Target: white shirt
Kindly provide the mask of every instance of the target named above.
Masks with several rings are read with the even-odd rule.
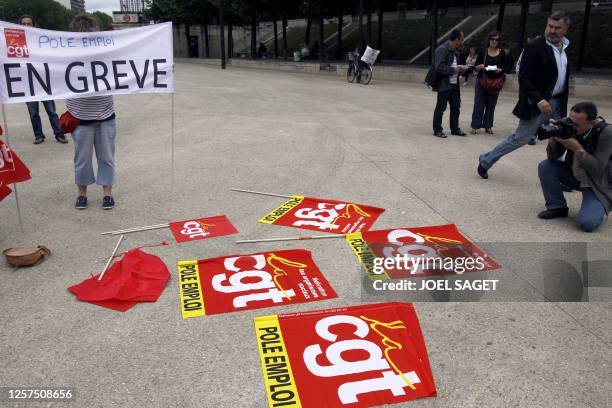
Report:
[[[568,62],[567,55],[565,51],[569,44],[569,40],[564,36],[561,41],[562,43],[562,47],[558,48],[553,44],[546,39],[546,43],[552,48],[555,58],[557,66],[558,72],[557,80],[554,88],[552,94],[554,96],[563,93],[565,87],[566,77]]]
[[[453,73],[450,77],[450,84],[457,84],[458,82],[458,75],[457,73]],[[457,67],[458,66],[457,61],[456,54],[453,58],[453,63],[451,64],[451,68]]]

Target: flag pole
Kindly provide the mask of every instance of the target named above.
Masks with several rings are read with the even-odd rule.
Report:
[[[158,224],[146,226],[130,228],[119,230],[103,232],[101,235],[117,235],[135,232],[151,230],[158,229],[168,228],[169,224],[167,223],[165,224]]]
[[[175,105],[174,90],[171,95],[171,185],[174,189],[174,182],[175,160],[175,151],[174,153],[175,147]]]
[[[263,192],[249,190],[232,188],[231,191],[248,193],[253,194],[263,195],[270,196],[285,198],[291,198],[292,196],[276,194]]]
[[[13,189],[17,210],[19,226],[22,233],[24,233],[24,230],[20,204],[18,196],[18,191],[16,183],[13,183]],[[4,129],[6,133],[6,144],[10,149],[10,133],[8,128],[6,115],[4,102],[2,105],[2,113],[3,119]]]
[[[234,242],[238,244],[247,243],[275,242],[284,241],[304,240],[317,239],[340,238],[346,237],[342,234],[334,234],[332,235],[308,236],[293,237],[275,238],[263,239],[243,240],[239,240]]]
[[[125,236],[121,235],[114,249],[105,266],[102,272],[99,276],[98,279],[98,283],[101,280],[109,266],[116,254],[119,248],[119,247],[123,240]]]

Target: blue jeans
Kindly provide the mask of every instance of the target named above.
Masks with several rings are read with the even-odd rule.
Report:
[[[99,185],[106,186],[110,186],[114,184],[115,178],[115,166],[114,162],[116,127],[116,121],[114,119],[77,126],[72,135],[75,151],[74,157],[75,175],[75,183],[79,186],[87,186],[95,182]],[[94,172],[92,160],[94,147],[98,165],[97,177],[94,176]]]
[[[498,95],[490,95],[484,92],[480,86],[479,79],[477,79],[475,86],[475,96],[472,117],[471,128],[476,129],[484,128],[489,129],[493,127],[495,107],[498,99]]]
[[[564,163],[557,160],[552,160],[548,159],[539,163],[538,172],[545,201],[546,209],[554,209],[563,208],[567,206],[563,193],[562,184],[574,190],[582,191],[582,204],[576,218],[576,222],[579,228],[587,232],[595,231],[602,223],[606,214],[606,210],[593,191],[591,187],[581,187],[580,183],[575,177],[571,168]]]
[[[529,120],[520,120],[515,133],[508,136],[502,141],[491,151],[482,154],[479,158],[480,164],[487,170],[491,168],[499,159],[528,143],[537,131],[538,127],[545,123],[550,119],[559,119],[561,114],[561,100],[557,98],[552,98],[549,102],[552,109],[552,114],[541,114]]]
[[[41,119],[39,115],[39,101],[33,102],[26,102],[35,138],[44,138],[45,137],[43,133]],[[63,136],[63,132],[61,130],[58,116],[56,112],[55,104],[53,100],[41,101],[47,113],[55,136]]]

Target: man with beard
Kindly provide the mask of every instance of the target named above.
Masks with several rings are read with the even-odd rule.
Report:
[[[566,50],[569,45],[569,41],[565,36],[570,24],[570,18],[565,12],[557,11],[550,15],[548,19],[545,34],[526,47],[523,53],[519,74],[519,100],[512,113],[520,119],[516,131],[501,142],[492,150],[479,156],[477,172],[482,178],[487,179],[489,169],[502,157],[528,143],[536,132],[538,127],[552,119],[557,119],[566,116],[569,87],[569,78],[570,70]]]

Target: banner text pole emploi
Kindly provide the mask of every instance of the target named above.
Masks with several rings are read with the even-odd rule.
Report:
[[[20,230],[24,234],[24,229],[20,206],[18,195],[17,185],[14,183],[12,186],[15,198],[16,205],[17,209],[18,219]],[[2,108],[3,123],[6,136],[6,144],[10,149],[10,133],[7,124],[7,120],[5,108],[4,104],[2,104]]]

